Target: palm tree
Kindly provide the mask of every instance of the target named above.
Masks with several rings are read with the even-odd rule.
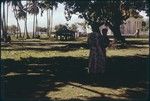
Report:
[[[7,38],[7,31],[6,24],[5,11],[5,3],[7,2],[4,1],[0,2],[4,5],[2,5],[3,7],[3,16],[1,16],[2,28],[2,36],[4,40],[4,42]]]
[[[48,0],[43,0],[45,1],[41,1],[39,4],[40,9],[41,7],[41,16],[44,10],[48,11],[47,12],[47,36],[50,37],[49,30],[50,32],[50,14],[51,2]]]
[[[16,7],[16,5],[13,9],[15,18],[17,22],[18,31],[17,36],[18,39],[18,33],[20,38],[21,36],[21,27],[20,26],[18,17],[19,17],[21,16],[17,15],[18,12],[16,11],[18,11]]]
[[[53,7],[52,5],[51,13],[51,17],[50,30],[50,35],[52,33],[53,21]]]
[[[28,33],[27,26],[27,12],[28,14],[27,9],[28,2],[27,0],[25,6],[24,4],[24,8],[26,15],[24,21],[25,22],[24,25],[25,23],[24,28],[24,34],[23,36],[24,38],[26,33],[26,38],[29,39],[30,39],[30,37]]]
[[[38,14],[33,15],[35,16],[35,35],[36,37],[38,33],[37,30],[38,24],[38,20],[37,16]]]
[[[17,22],[18,31],[17,34],[17,39],[18,37],[18,33],[20,38],[21,36],[21,30],[19,22],[18,17],[20,17],[20,11],[24,10],[23,9],[23,6],[21,2],[21,0],[12,0],[8,1],[9,4],[10,2],[13,8],[14,15]]]
[[[2,5],[3,7],[3,9],[2,13],[3,11],[3,17],[1,14],[1,19],[2,25],[1,23],[2,27],[2,34],[5,41],[7,38],[7,34],[8,34],[7,30],[8,26],[8,7],[11,2],[12,5],[14,10],[14,14],[16,14],[16,8],[19,7],[17,8],[21,9],[21,1],[19,0],[4,0],[0,2],[4,5]],[[7,14],[5,17],[6,12],[5,14],[5,5],[7,2]],[[21,31],[20,30],[20,32],[21,32]]]
[[[38,1],[33,1],[35,0],[31,1],[30,1],[28,6],[28,10],[29,14],[33,14],[33,34],[32,38],[35,38],[36,28],[37,24],[36,21],[37,23],[36,18],[38,17],[35,17],[39,14]]]
[[[49,33],[50,27],[50,9],[47,9],[47,33],[48,37],[50,37]]]
[[[47,34],[49,38],[50,36],[50,34],[52,30],[52,26],[53,20],[52,22],[53,18],[53,7],[57,8],[58,7],[58,3],[53,1],[45,0],[43,1],[42,1],[38,4],[41,4],[38,6],[42,9],[41,10],[43,14],[44,9],[45,10],[47,11]],[[51,9],[51,13],[50,15],[50,11]],[[42,15],[42,14],[41,14],[41,15]]]
[[[1,20],[0,21],[1,21],[0,25],[1,23],[1,28],[2,34],[1,38],[5,40],[6,40],[7,36],[5,32],[4,23],[4,21],[1,15]]]
[[[8,15],[9,3],[7,3],[7,23],[6,21],[7,31],[8,29]]]

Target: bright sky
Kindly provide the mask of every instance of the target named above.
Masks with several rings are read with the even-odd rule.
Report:
[[[54,9],[53,18],[53,26],[60,24],[66,24],[64,23],[71,24],[72,24],[76,22],[84,22],[84,20],[79,18],[78,17],[77,15],[73,15],[71,20],[70,21],[66,21],[64,14],[64,5],[62,4],[58,4],[58,7],[55,11]],[[47,14],[45,10],[44,12],[42,18],[40,13],[39,12],[38,19],[38,25],[41,27],[46,27],[47,25]],[[9,18],[8,24],[11,25],[16,25],[16,19],[15,19],[13,11],[11,5],[9,7],[9,13],[8,20]],[[29,15],[28,13],[28,31],[31,32],[32,32],[33,20],[33,15]],[[140,14],[141,15],[143,16],[145,20],[150,18],[148,16],[147,18],[145,11],[141,11]],[[24,31],[24,20],[19,20],[19,21],[22,31]],[[2,11],[2,8],[1,9]]]
[[[146,12],[144,11],[142,11],[139,13],[142,17],[143,15],[144,20],[143,18],[144,21],[149,20],[149,18],[150,17],[146,16]]]
[[[72,24],[76,22],[84,22],[84,20],[79,18],[78,17],[77,15],[73,15],[70,21],[66,21],[66,19],[64,15],[64,6],[63,4],[59,4],[57,9],[54,9],[53,16],[53,26],[60,24],[67,24],[65,23],[70,24]],[[47,25],[47,13],[45,10],[42,17],[40,13],[38,15],[38,25],[41,27],[46,27]],[[9,9],[8,24],[9,25],[16,25],[16,20],[14,16],[13,9],[12,11],[12,7],[10,4]],[[33,20],[33,15],[28,14],[28,23],[27,21],[28,25],[28,31],[31,32],[32,32]],[[24,20],[19,20],[20,25],[23,32],[24,26]]]

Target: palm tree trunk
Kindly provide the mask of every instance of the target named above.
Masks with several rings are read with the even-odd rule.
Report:
[[[1,38],[5,38],[3,36],[4,31],[4,27],[2,17],[1,15],[1,20],[0,24],[1,24],[2,36],[1,35],[0,33]]]
[[[7,32],[8,30],[8,2],[7,4]]]
[[[19,22],[17,16],[16,18],[17,22],[17,26],[19,30],[18,29],[19,35],[20,39],[22,37],[21,34],[21,30]]]
[[[5,12],[5,2],[3,2],[3,19],[4,31],[6,31],[6,25]]]
[[[47,35],[49,38],[49,9],[47,9]]]
[[[30,39],[30,37],[28,33],[27,26],[27,12],[26,10],[26,15],[25,24],[26,34],[26,38],[29,39]],[[26,1],[26,7],[27,9],[27,5],[28,1]]]
[[[19,36],[18,37],[19,31],[18,24],[17,26],[17,33],[16,31],[17,37],[16,36],[17,40]]]
[[[5,2],[3,2],[3,37],[5,42],[7,38],[7,36],[6,23],[5,14]]]
[[[36,31],[37,35],[39,35],[38,26],[38,19],[36,14]]]
[[[34,13],[33,20],[33,34],[32,38],[35,38],[35,15]]]
[[[7,7],[6,10],[7,10],[6,13],[6,18],[7,16],[6,21],[6,30],[8,33],[8,2],[6,6]]]
[[[26,33],[25,26],[24,27],[24,31],[23,38],[24,38]],[[25,19],[24,22],[25,24]]]
[[[49,8],[49,22],[48,20],[49,24],[49,38],[50,36],[51,24],[51,17],[50,13],[51,13]]]
[[[19,32],[19,37],[21,37],[21,30],[20,25],[18,19],[16,15],[16,6],[14,9],[14,15],[17,22],[18,31],[17,36],[18,39],[18,34]]]
[[[37,15],[35,15],[35,22],[36,20],[35,25],[35,31],[37,37]]]
[[[52,34],[53,21],[53,9],[52,7],[51,14],[51,19],[50,30],[50,34]]]
[[[27,28],[27,19],[26,17],[25,24],[26,36],[27,39],[31,39],[30,38]]]

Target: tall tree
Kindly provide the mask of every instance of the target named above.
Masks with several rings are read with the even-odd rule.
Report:
[[[50,37],[49,33],[50,23],[50,9],[47,9],[47,33],[48,37]]]
[[[41,1],[39,4],[39,6],[41,10],[41,14],[42,16],[45,9],[47,12],[47,36],[50,37],[50,32],[49,34],[50,28],[50,12],[51,4],[49,0],[43,0],[45,1]]]
[[[21,30],[19,22],[19,18],[20,18],[23,16],[19,13],[21,12],[22,14],[22,11],[24,15],[23,8],[23,6],[21,2],[21,0],[13,0],[15,1],[11,0],[6,1],[9,2],[12,6],[15,18],[17,22],[18,31],[17,33],[17,37],[18,39],[18,35],[19,33],[19,37],[23,37],[21,35]]]
[[[19,18],[18,17],[20,16],[17,15],[18,11],[16,7],[16,5],[13,9],[14,15],[17,22],[17,26],[19,30],[18,29],[17,37],[18,39],[18,33],[20,38],[21,36],[22,38],[21,34],[21,28],[19,22]]]
[[[53,3],[55,2],[51,1],[52,3],[51,13],[50,26],[50,35],[52,33],[53,21],[53,10],[54,12],[53,7]]]
[[[36,17],[39,13],[39,9],[38,2],[39,1],[33,0],[29,2],[28,6],[28,10],[29,14],[32,14],[33,16],[33,34],[32,38],[35,38],[36,29],[37,23],[36,24],[37,20],[36,22]]]
[[[39,3],[39,7],[41,8],[41,15],[42,15],[44,10],[48,11],[47,12],[47,34],[49,38],[50,36],[50,34],[52,30],[53,16],[53,9],[55,6],[55,10],[56,9],[58,5],[58,1],[54,0],[49,1],[51,0],[44,0]],[[51,14],[50,12],[51,10]]]
[[[9,7],[9,3],[7,3],[7,23],[6,21],[7,31],[8,29],[8,18],[9,10],[8,12]]]
[[[3,15],[1,15],[2,27],[2,34],[5,41],[7,37],[8,32],[7,34],[8,19],[8,2],[10,4],[11,2],[11,6],[12,5],[15,12],[16,14],[16,10],[17,6],[19,10],[20,9],[22,8],[21,1],[19,0],[2,0],[1,2],[3,5]],[[6,15],[5,8],[6,8],[5,5],[7,2],[7,11],[6,9],[7,13],[7,16],[4,15]]]
[[[24,22],[24,25],[25,23],[24,28],[24,33],[23,37],[25,37],[26,34],[26,38],[29,39],[30,37],[28,31],[27,24],[27,20],[28,14],[27,9],[28,5],[28,1],[26,1],[26,4],[24,6],[24,10],[26,14],[24,15],[26,15],[24,20],[23,18]]]
[[[3,7],[3,16],[1,16],[2,28],[2,37],[5,41],[7,38],[7,33],[8,35],[7,30],[6,24],[5,11],[5,3],[7,2],[4,1],[0,2],[4,5],[2,5]]]
[[[123,22],[125,20],[129,17],[129,10],[132,9],[145,9],[146,0],[137,0],[139,1],[131,0],[83,0],[75,0],[67,1],[69,0],[64,0],[65,8],[65,13],[67,20],[71,20],[70,19],[73,13],[74,14],[78,14],[80,18],[81,17],[85,19],[91,27],[94,33],[95,32],[99,32],[99,25],[100,27],[103,23],[104,24],[108,25],[113,32],[114,34],[114,38],[119,41],[124,42],[125,42],[124,36],[123,38],[121,35],[120,30],[120,26]]]
[[[39,36],[39,32],[37,31],[38,25],[38,19],[36,14],[36,25],[35,29],[36,27],[35,31],[36,29],[35,33],[36,31],[36,36]]]

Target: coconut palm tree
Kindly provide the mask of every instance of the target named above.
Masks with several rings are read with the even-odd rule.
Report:
[[[36,18],[38,17],[36,17],[39,13],[38,1],[32,0],[33,1],[29,1],[28,8],[29,15],[30,14],[34,15],[33,16],[33,34],[32,38],[35,38],[36,28],[37,24],[36,21],[37,23]]]
[[[43,0],[45,1],[41,1],[39,4],[39,6],[41,10],[41,16],[44,10],[48,11],[47,12],[47,36],[50,37],[49,30],[50,32],[50,12],[51,4],[49,0]]]
[[[2,3],[3,9],[1,17],[1,21],[2,29],[2,37],[4,40],[4,42],[7,38],[7,31],[6,24],[5,11],[5,4],[6,2],[4,0],[0,3]]]
[[[50,35],[52,33],[53,21],[53,7],[52,5],[51,13],[51,17],[50,30]]]
[[[19,22],[19,17],[21,17],[21,16],[20,12],[23,11],[23,6],[21,2],[21,0],[7,0],[7,2],[11,4],[13,9],[14,14],[17,24],[18,29],[17,36],[18,39],[18,35],[19,33],[19,37],[21,37],[21,30]]]
[[[24,34],[23,36],[24,38],[26,33],[26,38],[29,39],[30,39],[30,38],[27,27],[27,16],[28,12],[27,11],[28,1],[26,1],[26,4],[24,6],[24,10],[26,14],[24,21],[24,25],[25,23],[24,28]]]
[[[53,20],[52,22],[53,18],[52,15],[53,17],[53,7],[55,7],[55,10],[58,6],[58,4],[55,0],[55,3],[54,1],[44,0],[39,3],[39,7],[41,8],[41,16],[44,10],[48,11],[47,12],[47,34],[49,38],[50,36],[50,35],[52,28],[52,24]],[[51,9],[51,14],[50,12]]]
[[[7,23],[6,21],[7,31],[8,29],[8,14],[9,12],[8,11],[9,7],[9,3],[7,3]]]
[[[50,28],[50,9],[47,9],[47,34],[49,38],[50,36],[50,32],[49,34]]]
[[[20,38],[21,36],[21,28],[19,22],[19,18],[17,18],[21,16],[18,14],[18,11],[16,5],[14,8],[13,6],[13,10],[15,18],[17,22],[17,26],[19,30],[18,29],[17,37],[18,39],[18,33]]]
[[[1,21],[2,25],[1,23],[2,32],[2,36],[5,41],[7,38],[7,33],[8,35],[7,29],[8,31],[8,10],[9,2],[11,1],[7,0],[2,0],[1,3],[3,10],[1,16]],[[4,11],[6,10],[7,12]],[[5,9],[5,8],[6,8],[7,9]]]
[[[2,4],[3,8],[3,17],[1,14],[2,27],[2,31],[4,40],[8,39],[7,38],[8,31],[7,33],[8,26],[7,28],[8,24],[8,8],[10,4],[12,5],[15,17],[17,21],[17,25],[20,29],[20,27],[17,16],[16,17],[17,11],[17,9],[22,9],[22,5],[21,0],[2,0],[1,2],[3,5]],[[20,34],[21,37],[21,28],[19,32]],[[6,14],[5,9],[6,8],[7,12],[7,16]],[[5,4],[7,4],[7,5],[5,8]]]

